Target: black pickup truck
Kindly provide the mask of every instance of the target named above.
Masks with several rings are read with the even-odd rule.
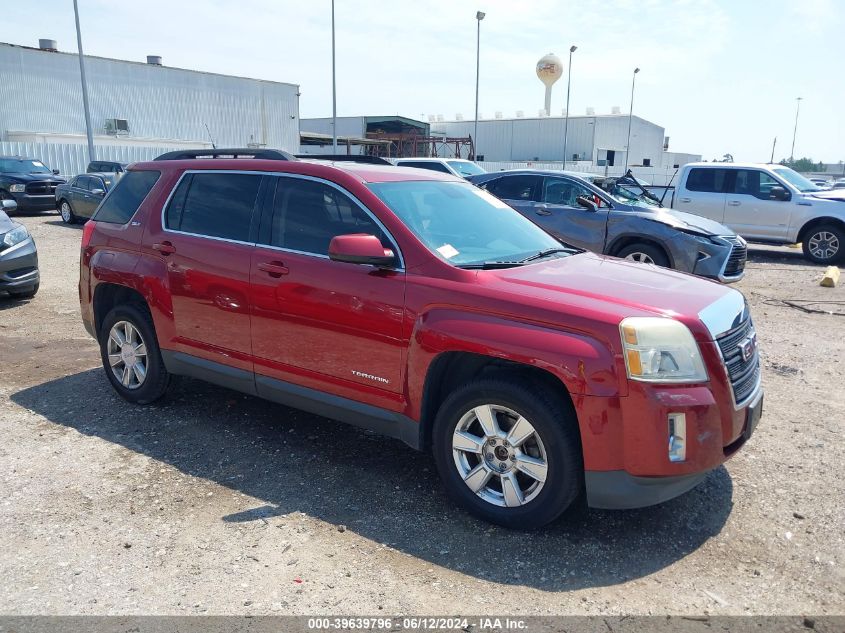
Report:
[[[56,209],[55,188],[67,180],[58,176],[58,170],[51,170],[39,160],[33,158],[0,156],[0,200],[15,200],[17,204],[17,211],[40,211]]]

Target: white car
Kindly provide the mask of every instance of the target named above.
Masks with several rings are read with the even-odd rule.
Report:
[[[418,168],[447,173],[463,178],[488,173],[475,163],[466,159],[446,158],[402,158],[395,161],[397,166]]]
[[[721,222],[749,241],[773,244],[802,243],[805,257],[814,262],[824,264],[835,264],[845,256],[845,190],[823,190],[803,176],[785,166],[773,164],[735,163],[691,163],[682,167],[677,187],[672,198],[672,208],[702,216]]]

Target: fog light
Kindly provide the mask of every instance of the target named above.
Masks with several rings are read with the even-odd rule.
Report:
[[[678,462],[685,461],[686,457],[686,421],[684,413],[673,413],[668,415],[668,434],[669,436],[668,449],[669,462]]]

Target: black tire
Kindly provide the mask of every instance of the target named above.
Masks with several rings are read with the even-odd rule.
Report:
[[[171,377],[164,365],[151,316],[146,306],[137,304],[124,304],[113,308],[106,316],[102,323],[99,334],[101,358],[106,375],[117,393],[127,401],[138,404],[149,404],[161,398],[165,394]],[[117,378],[109,362],[108,351],[109,336],[113,326],[121,321],[128,322],[138,331],[146,349],[146,374],[142,383],[134,388],[128,388]]]
[[[501,375],[497,377],[472,382],[458,389],[448,397],[438,411],[433,428],[433,452],[436,465],[447,492],[452,499],[477,517],[509,528],[524,529],[538,528],[556,519],[572,505],[583,489],[583,462],[579,431],[574,412],[570,404],[551,389],[543,385],[531,384],[516,375]],[[484,404],[505,407],[526,418],[534,428],[544,447],[547,473],[543,484],[531,499],[521,505],[505,507],[485,499],[468,487],[453,452],[452,439],[456,428],[466,413]],[[490,478],[491,486],[498,484],[503,493],[502,479]],[[500,427],[507,419],[498,414]],[[477,459],[479,465],[482,460],[480,455]]]
[[[635,257],[638,253],[651,259],[655,265],[663,267],[670,267],[670,262],[668,257],[663,249],[655,245],[643,242],[639,242],[629,245],[623,248],[616,253],[616,257],[623,258]]]
[[[62,221],[68,224],[76,224],[79,220],[78,216],[74,212],[72,206],[68,200],[62,199],[59,203],[58,211]],[[66,204],[67,208],[67,214],[63,208]]]
[[[820,224],[812,227],[804,234],[802,241],[802,248],[805,258],[815,263],[826,265],[834,265],[845,257],[845,228],[835,224]],[[825,251],[822,255],[821,251]]]
[[[9,290],[9,294],[13,296],[16,299],[31,299],[38,292],[38,288],[39,284],[34,285],[27,288],[17,288],[14,290]]]

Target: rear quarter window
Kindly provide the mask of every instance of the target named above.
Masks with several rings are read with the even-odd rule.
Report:
[[[117,183],[100,205],[93,218],[94,221],[121,224],[125,224],[130,220],[162,174],[158,171],[132,171],[126,173]]]

